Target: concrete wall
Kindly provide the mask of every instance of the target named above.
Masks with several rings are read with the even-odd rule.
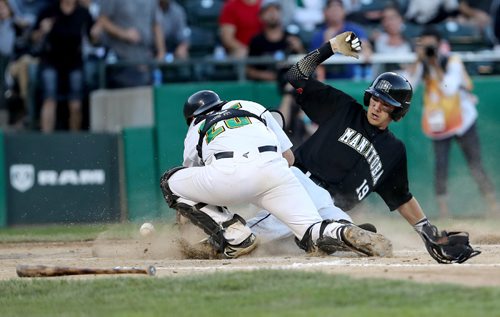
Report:
[[[90,129],[94,132],[118,132],[125,128],[134,127],[151,127],[154,123],[154,114],[152,92],[152,87],[138,87],[136,88],[118,89],[108,90],[106,89],[94,91],[91,95],[90,102]]]

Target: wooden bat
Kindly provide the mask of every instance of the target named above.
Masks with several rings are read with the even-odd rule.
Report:
[[[33,265],[18,265],[16,268],[17,275],[20,277],[48,277],[59,276],[74,275],[97,274],[146,274],[152,276],[156,275],[156,268],[153,266],[149,266],[148,268],[126,267],[119,266],[111,268],[87,268],[55,266]]]

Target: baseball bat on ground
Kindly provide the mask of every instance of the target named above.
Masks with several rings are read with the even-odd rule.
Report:
[[[156,275],[156,268],[153,266],[149,266],[148,268],[126,267],[119,266],[111,268],[91,268],[71,267],[55,266],[33,265],[18,265],[16,268],[17,275],[20,277],[48,277],[59,276],[74,275],[97,274],[146,274],[152,276]]]

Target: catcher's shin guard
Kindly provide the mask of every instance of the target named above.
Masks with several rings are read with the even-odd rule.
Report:
[[[176,167],[164,173],[160,180],[160,186],[165,200],[170,208],[174,209],[181,215],[188,219],[195,225],[200,228],[209,236],[207,242],[214,248],[216,252],[227,258],[235,258],[242,255],[250,253],[257,245],[256,237],[252,234],[251,229],[247,227],[244,219],[235,213],[231,219],[224,221],[220,224],[207,214],[211,212],[226,214],[230,213],[222,207],[208,206],[204,203],[196,203],[179,197],[173,193],[169,186],[168,179],[176,172],[185,167]],[[231,237],[236,237],[236,241],[232,240],[228,241],[224,235]],[[205,207],[210,208],[205,212],[201,211]]]
[[[210,217],[206,214],[199,210],[207,205],[203,203],[199,203],[194,205],[190,205],[186,203],[176,202],[170,207],[175,209],[183,216],[187,218],[195,225],[203,230],[209,237],[211,244],[213,245],[217,252],[223,252],[226,242],[223,234],[223,228]]]
[[[177,202],[174,206],[179,213],[190,220],[194,224],[203,230],[209,236],[207,242],[214,248],[215,252],[221,254],[226,258],[236,258],[242,255],[247,254],[254,250],[257,245],[257,241],[255,235],[251,233],[251,229],[245,226],[246,224],[245,220],[235,213],[232,218],[220,224],[216,222],[208,215],[200,210],[208,205],[203,203],[199,203],[193,206],[182,202]],[[227,240],[224,235],[225,231],[235,230],[246,238],[242,241],[234,244]]]

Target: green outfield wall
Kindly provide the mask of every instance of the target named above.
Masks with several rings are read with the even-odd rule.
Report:
[[[128,219],[132,221],[148,220],[160,217],[158,204],[160,200],[157,167],[157,159],[154,130],[151,126],[143,128],[128,128],[123,130],[123,148],[124,156],[127,210]]]

